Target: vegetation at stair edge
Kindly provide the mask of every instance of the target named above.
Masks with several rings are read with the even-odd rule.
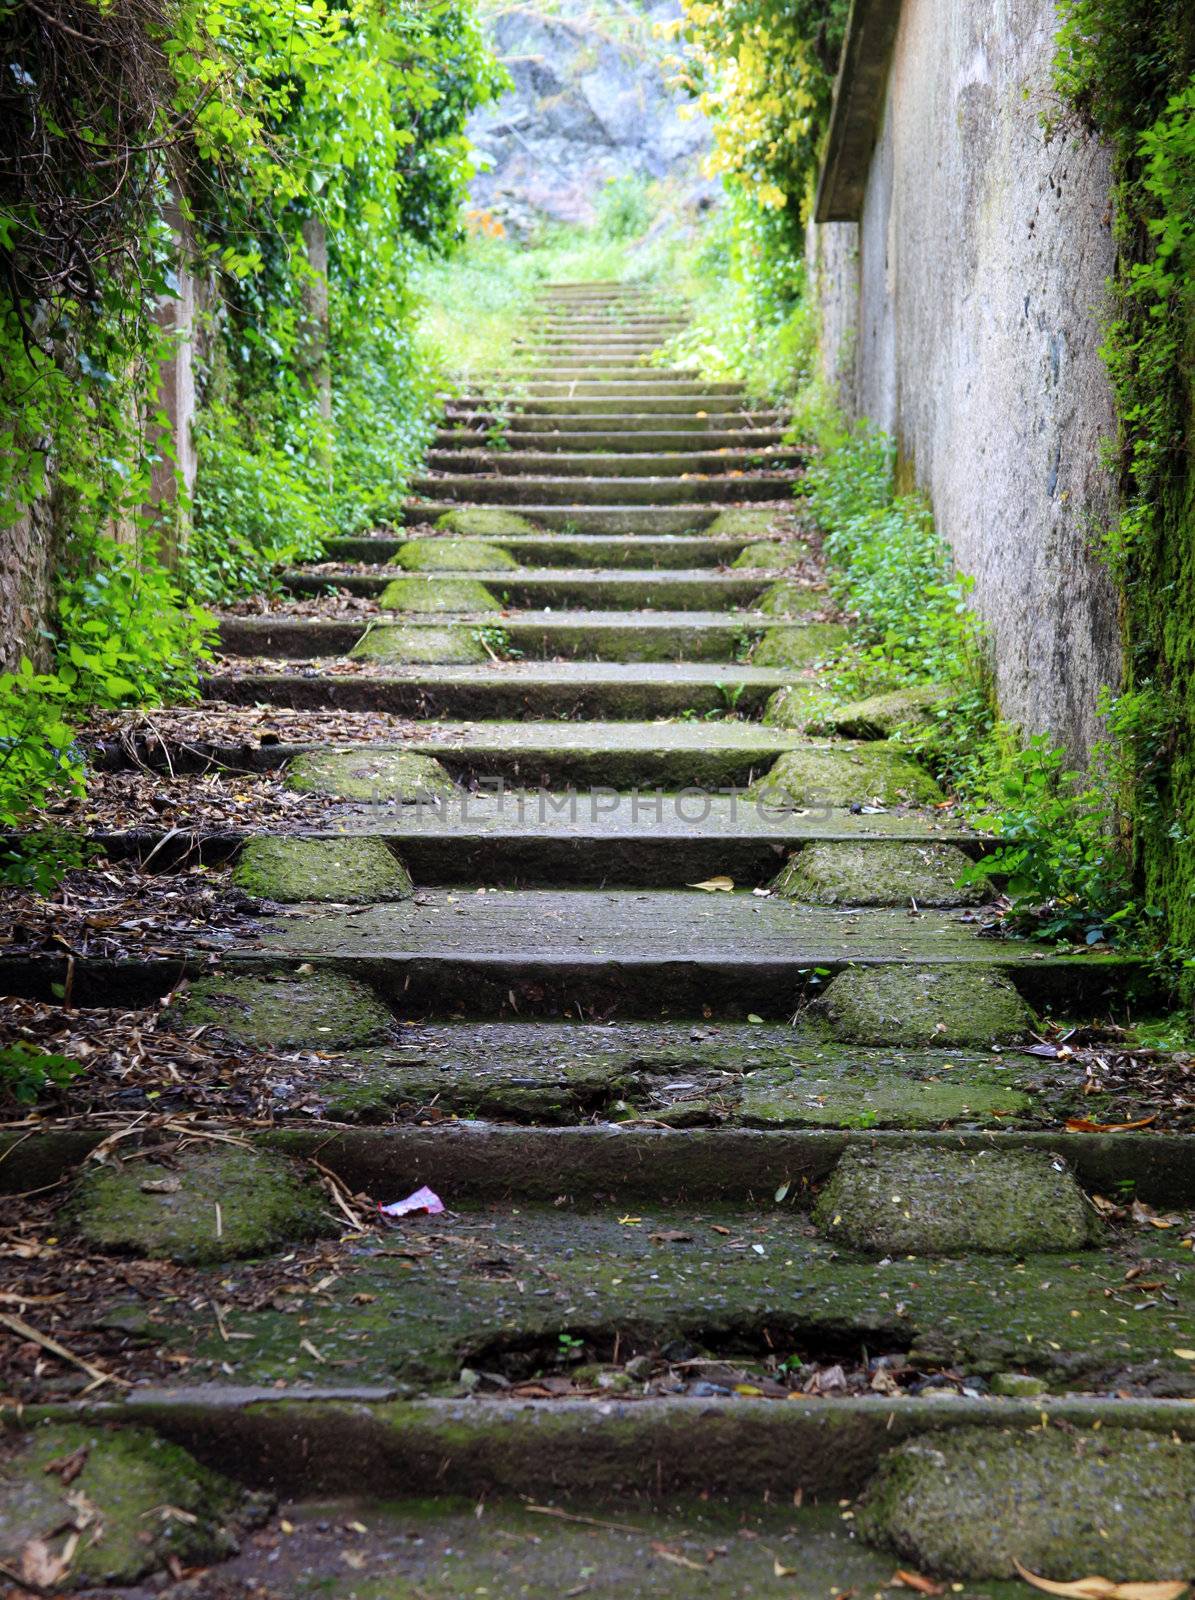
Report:
[[[1117,259],[1102,350],[1114,389],[1119,426],[1112,453],[1121,478],[1122,515],[1106,535],[1105,551],[1122,596],[1126,694],[1144,712],[1133,732],[1141,749],[1139,780],[1130,797],[1135,868],[1147,899],[1166,908],[1170,941],[1190,962],[1195,953],[1195,589],[1195,463],[1191,450],[1195,413],[1195,16],[1186,0],[1067,0],[1056,61],[1056,83],[1070,109],[1110,145],[1114,164]]]
[[[73,727],[89,709],[193,698],[213,630],[198,604],[264,586],[278,562],[317,550],[321,536],[393,517],[430,425],[430,394],[414,358],[409,274],[418,255],[454,243],[468,162],[464,118],[505,82],[483,47],[471,1],[321,4],[284,13],[260,0],[135,0],[119,7],[0,0],[0,45],[7,68],[0,98],[0,403],[0,526],[47,548],[55,580],[28,659],[0,678],[0,826],[11,826],[56,795],[79,789],[83,766]],[[158,401],[160,365],[173,353],[157,308],[177,296],[183,263],[198,285],[199,472],[193,502],[154,507],[152,482],[166,432]],[[319,275],[306,247],[305,224],[322,227],[327,243],[328,340],[318,325]],[[189,547],[179,552],[180,510],[194,522]]]
[[[1063,755],[1044,735],[1028,739],[997,716],[982,629],[968,603],[972,581],[957,573],[923,496],[894,492],[895,447],[884,435],[866,425],[823,439],[823,449],[806,474],[802,490],[807,513],[820,530],[835,599],[857,617],[854,646],[836,665],[836,690],[848,700],[916,685],[935,685],[941,692],[925,717],[910,721],[897,735],[931,768],[976,824],[1004,841],[967,874],[968,881],[998,878],[1012,901],[1013,922],[1043,937],[1083,942],[1158,939],[1156,920],[1134,895],[1126,799],[1142,782],[1141,752],[1157,744],[1152,705],[1130,695],[1104,702],[1110,736],[1096,748],[1089,776],[1070,770]]]

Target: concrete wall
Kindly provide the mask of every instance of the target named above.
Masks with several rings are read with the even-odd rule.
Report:
[[[1031,730],[1049,730],[1079,757],[1099,734],[1094,704],[1100,685],[1118,681],[1118,640],[1113,590],[1089,548],[1093,530],[1106,524],[1114,501],[1111,481],[1100,465],[1100,441],[1114,432],[1111,395],[1098,353],[1099,319],[1113,258],[1107,153],[1070,130],[1047,139],[1040,116],[1056,109],[1049,87],[1055,18],[1050,0],[904,0],[858,223],[828,223],[810,229],[823,315],[825,368],[851,414],[868,417],[898,438],[904,463],[930,497],[939,527],[976,583],[975,604],[992,631],[1001,710]]]

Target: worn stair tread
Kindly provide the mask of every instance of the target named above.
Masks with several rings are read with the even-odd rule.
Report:
[[[504,450],[485,447],[479,450],[433,450],[426,459],[431,468],[455,474],[460,472],[555,476],[610,477],[629,475],[644,477],[692,473],[706,475],[727,473],[737,468],[784,466],[799,467],[807,458],[807,451],[776,448],[728,448],[711,451],[684,450],[667,452],[640,451],[619,453],[609,451],[572,454],[565,451],[539,452],[528,449]]]
[[[594,462],[602,459],[601,452],[682,452],[691,447],[695,440],[709,449],[727,448],[748,451],[782,445],[786,437],[782,429],[711,429],[699,431],[627,428],[585,431],[574,429],[507,430],[503,445],[513,453],[585,451]],[[438,450],[492,449],[492,441],[484,432],[440,428],[434,437]]]
[[[543,431],[555,435],[605,433],[624,434],[633,439],[645,431],[677,431],[687,443],[694,435],[704,439],[711,434],[753,432],[783,433],[784,413],[773,410],[742,410],[705,414],[692,408],[671,415],[657,411],[602,411],[591,415],[574,411],[555,412],[541,405],[529,410],[507,410],[500,401],[476,399],[472,402],[448,401],[444,413],[452,426],[441,430],[450,433],[454,427],[469,422],[497,420],[512,439]],[[661,414],[669,419],[661,423]]]
[[[494,572],[444,573],[408,573],[396,568],[381,572],[291,570],[284,574],[283,583],[292,593],[316,594],[334,587],[357,595],[379,596],[392,580],[431,582],[465,576],[490,588],[496,598],[517,606],[548,602],[571,606],[588,601],[638,609],[644,601],[658,597],[661,605],[671,608],[707,610],[713,604],[750,606],[775,580],[775,573],[724,572],[710,569],[597,569],[544,567],[508,569]],[[494,622],[499,621],[499,613],[491,613]]]
[[[454,504],[513,505],[530,517],[529,506],[543,504],[572,504],[582,494],[591,505],[638,505],[661,506],[679,502],[738,504],[778,500],[791,493],[797,480],[795,472],[762,471],[750,474],[716,474],[675,477],[595,477],[581,478],[529,475],[525,477],[446,472],[416,476],[409,485],[413,494],[431,497],[443,496]]]
[[[706,566],[729,566],[748,544],[765,544],[779,535],[749,534],[726,536],[691,534],[567,534],[559,532],[486,535],[485,542],[507,551],[528,568],[554,568],[562,565],[594,570],[613,568],[692,570]],[[407,534],[342,536],[324,542],[327,559],[387,564],[408,540]],[[793,564],[801,560],[805,547],[797,542],[793,546]],[[438,530],[429,535],[419,533],[419,537],[441,537]]]
[[[637,1204],[633,1214],[617,1203],[589,1210],[528,1204],[477,1209],[453,1205],[451,1167],[405,1179],[431,1183],[453,1209],[451,1218],[412,1217],[403,1221],[400,1250],[384,1237],[356,1244],[333,1286],[272,1302],[250,1309],[220,1289],[229,1266],[193,1271],[194,1295],[155,1301],[152,1334],[170,1350],[192,1359],[176,1368],[179,1385],[326,1384],[407,1384],[423,1394],[459,1394],[460,1369],[501,1370],[505,1352],[524,1352],[522,1372],[557,1371],[560,1332],[577,1335],[609,1359],[617,1332],[622,1359],[678,1339],[712,1350],[768,1352],[763,1332],[796,1350],[838,1349],[845,1358],[918,1349],[923,1365],[1034,1371],[1058,1391],[1190,1393],[1190,1364],[1177,1357],[1195,1314],[1195,1279],[1177,1239],[1150,1238],[1151,1271],[1165,1272],[1174,1301],[1139,1317],[1104,1293],[1142,1260],[1137,1238],[1063,1255],[1031,1255],[998,1271],[977,1270],[974,1259],[899,1259],[885,1265],[811,1234],[801,1215],[788,1208]],[[374,1336],[378,1327],[402,1329],[402,1338]],[[219,1325],[211,1314],[212,1299],[225,1305]]]
[[[574,501],[568,504],[519,504],[518,514],[544,529],[581,533],[636,536],[641,533],[652,535],[697,533],[714,523],[728,508],[716,503],[689,502],[677,505],[590,504]],[[463,509],[460,501],[423,498],[405,503],[405,519],[411,523],[433,522],[439,517]],[[779,519],[792,517],[792,499],[751,504],[749,509],[763,520],[769,516]]]

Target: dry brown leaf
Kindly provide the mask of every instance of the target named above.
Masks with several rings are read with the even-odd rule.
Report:
[[[1081,1118],[1070,1118],[1065,1124],[1065,1130],[1072,1132],[1099,1133],[1130,1131],[1146,1127],[1157,1119],[1157,1112],[1144,1118],[1122,1123],[1101,1123]]]
[[[22,1582],[41,1589],[51,1589],[57,1586],[69,1571],[70,1559],[56,1555],[45,1540],[35,1537],[27,1542],[21,1552],[19,1572]]]
[[[68,1455],[56,1458],[46,1463],[43,1469],[44,1473],[57,1475],[64,1487],[69,1486],[82,1471],[88,1458],[90,1446],[82,1445]]]
[[[889,1586],[903,1586],[928,1596],[939,1596],[946,1593],[946,1585],[930,1579],[919,1573],[906,1569],[898,1569],[894,1574]]]
[[[708,892],[732,892],[735,886],[733,878],[723,875],[719,875],[714,877],[686,885]]]
[[[783,1566],[778,1557],[773,1556],[773,1570],[774,1576],[778,1577],[797,1576],[799,1568]]]
[[[1021,1578],[1035,1588],[1067,1600],[1177,1600],[1188,1590],[1188,1584],[1181,1580],[1117,1583],[1096,1574],[1069,1582],[1056,1582],[1032,1573],[1014,1558],[1013,1564]]]

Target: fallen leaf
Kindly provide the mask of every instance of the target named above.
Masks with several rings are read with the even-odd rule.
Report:
[[[697,888],[707,892],[732,892],[735,886],[733,879],[727,876],[719,875],[703,881],[688,884],[687,886]]]
[[[787,1197],[790,1187],[789,1181],[785,1181],[776,1190],[774,1198],[776,1203],[780,1203]]]
[[[1173,1352],[1178,1358],[1188,1361],[1195,1361],[1195,1349],[1181,1348],[1175,1348]]]
[[[1055,1582],[1032,1573],[1013,1558],[1013,1564],[1021,1578],[1035,1588],[1068,1600],[1178,1600],[1189,1588],[1184,1580],[1116,1583],[1097,1574],[1069,1582]]]
[[[778,1558],[773,1556],[773,1570],[774,1576],[778,1577],[797,1576],[799,1568],[783,1566]]]
[[[181,1179],[175,1175],[168,1175],[160,1178],[145,1180],[139,1185],[141,1192],[151,1194],[170,1194],[178,1192],[181,1187]]]
[[[899,1568],[894,1574],[889,1586],[903,1586],[928,1596],[940,1596],[946,1592],[946,1585],[935,1581],[913,1571]]]
[[[1148,1126],[1156,1120],[1157,1112],[1136,1121],[1118,1123],[1100,1123],[1081,1118],[1070,1118],[1065,1124],[1065,1131],[1092,1133],[1101,1133],[1130,1131]]]
[[[649,1236],[650,1242],[658,1244],[686,1242],[692,1242],[693,1235],[684,1231],[669,1229],[665,1229],[654,1232]]]
[[[57,1475],[64,1487],[69,1486],[82,1471],[86,1463],[90,1446],[82,1445],[71,1454],[56,1458],[46,1463],[43,1469],[44,1473]]]
[[[27,1541],[21,1552],[19,1573],[22,1583],[46,1590],[57,1587],[69,1569],[70,1562],[54,1554],[47,1542],[39,1537]]]

